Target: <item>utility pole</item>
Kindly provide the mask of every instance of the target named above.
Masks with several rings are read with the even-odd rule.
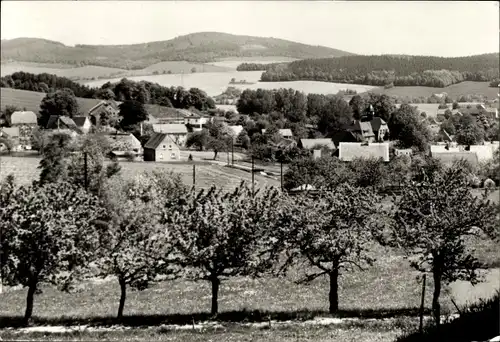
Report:
[[[281,189],[283,193],[283,160],[284,159],[280,158],[280,175]]]
[[[420,310],[420,320],[419,331],[421,335],[423,332],[423,325],[424,307],[425,292],[426,280],[426,274],[424,274],[423,277],[422,292]]]
[[[252,175],[252,197],[254,194],[254,157],[252,154],[252,173],[251,171]]]
[[[85,189],[87,192],[88,188],[88,179],[87,162],[87,152],[84,152],[84,183]]]
[[[232,161],[232,165],[234,165],[234,139],[232,139],[231,141],[231,145]]]
[[[195,167],[197,165],[193,165],[193,187],[195,187],[196,172]]]

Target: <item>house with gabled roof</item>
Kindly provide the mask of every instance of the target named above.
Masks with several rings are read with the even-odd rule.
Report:
[[[467,151],[449,151],[443,152],[431,152],[431,157],[438,159],[442,163],[447,166],[451,166],[455,162],[462,160],[467,162],[473,166],[477,166],[479,161],[477,154],[475,152]]]
[[[14,111],[7,119],[8,122],[10,126],[14,126],[27,125],[36,126],[37,124],[37,117],[35,113],[31,111]]]
[[[89,118],[85,116],[76,116],[72,118],[72,119],[76,125],[82,132],[82,133],[87,134],[90,130],[92,126],[91,122]]]
[[[152,124],[154,133],[164,133],[171,136],[176,144],[179,146],[184,146],[186,142],[188,133],[187,127],[183,124]]]
[[[53,130],[59,130],[70,131],[77,134],[82,134],[82,132],[78,127],[74,121],[70,118],[66,116],[51,115],[49,118],[46,128],[46,129]]]
[[[286,139],[293,139],[293,134],[291,130],[292,129],[279,129],[278,131],[281,136]],[[266,130],[267,129],[262,129],[262,134],[265,134]]]
[[[153,134],[144,147],[144,161],[180,161],[180,149],[171,136],[165,133],[153,133]]]

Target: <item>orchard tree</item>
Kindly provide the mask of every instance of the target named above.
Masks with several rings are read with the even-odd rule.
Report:
[[[197,131],[192,133],[188,135],[186,142],[186,147],[192,147],[192,146],[196,147],[199,151],[203,151],[203,150],[208,144],[210,138],[209,133],[206,129],[202,129],[201,131]]]
[[[351,98],[349,105],[351,108],[353,113],[353,117],[355,120],[359,120],[363,114],[363,113],[365,109],[365,103],[363,99],[360,95],[356,95]]]
[[[214,150],[214,161],[217,157],[217,153],[223,151],[227,151],[230,145],[232,139],[232,132],[224,123],[220,122],[214,122],[209,124],[207,128],[208,128],[209,136],[207,144],[207,148]]]
[[[180,177],[170,174],[153,173],[140,175],[130,182],[125,182],[122,178],[116,177],[106,183],[102,196],[107,215],[107,220],[100,222],[104,228],[100,240],[100,250],[97,264],[100,272],[99,276],[104,277],[112,275],[117,277],[120,288],[120,299],[117,318],[122,319],[126,298],[126,292],[127,286],[140,290],[146,289],[156,278],[158,274],[166,275],[172,278],[176,276],[177,270],[172,262],[173,246],[170,242],[168,232],[160,223],[162,206],[176,199],[184,190]]]
[[[286,250],[286,260],[280,270],[284,271],[293,264],[304,263],[309,271],[301,282],[309,282],[323,275],[328,276],[330,281],[329,302],[329,313],[337,313],[339,306],[338,294],[339,276],[342,271],[349,271],[355,268],[362,270],[367,266],[371,266],[374,260],[370,252],[374,229],[379,229],[373,216],[378,213],[377,208],[380,199],[373,191],[344,184],[339,186],[333,191],[321,191],[318,198],[313,200],[307,195],[301,195],[289,199],[285,208],[283,209],[279,227],[274,234],[276,241],[280,241],[280,246]]]
[[[383,94],[379,94],[369,93],[369,99],[367,99],[367,105],[372,105],[375,111],[375,115],[381,117],[384,121],[389,122],[392,116],[396,109],[394,102],[388,95]]]
[[[336,157],[326,155],[322,155],[320,158],[316,159],[311,158],[311,156],[305,156],[293,160],[284,175],[284,188],[289,190],[303,185],[308,184],[318,188],[332,189],[343,183],[348,183],[353,181],[352,171],[349,169],[348,165],[342,162]]]
[[[329,98],[319,114],[318,125],[318,129],[322,134],[328,135],[343,129],[347,125],[351,124],[353,119],[352,109],[345,100],[341,97],[335,96],[336,97]]]
[[[11,190],[10,196],[0,196],[2,202],[7,199],[5,203],[0,203],[0,223],[2,258],[2,281],[11,286],[21,285],[29,288],[28,290],[24,320],[27,325],[32,315],[34,298],[39,284],[45,282],[60,286],[61,290],[70,290],[72,281],[87,272],[89,263],[94,260],[95,245],[99,235],[95,223],[103,214],[102,208],[97,198],[71,184],[57,182],[40,186],[22,187]],[[2,183],[0,192],[3,193],[7,185]]]
[[[79,108],[75,95],[71,89],[66,88],[49,93],[42,99],[40,106],[40,115],[38,125],[45,128],[51,115],[66,116],[71,118],[78,114]]]
[[[432,308],[436,324],[440,325],[440,306],[439,299],[441,292],[442,286],[458,280],[471,281],[474,285],[478,280],[477,270],[482,266],[474,256],[473,251],[465,242],[467,237],[493,238],[497,239],[499,235],[498,223],[498,209],[484,197],[480,198],[473,195],[468,185],[467,173],[459,163],[441,172],[437,172],[433,177],[422,182],[409,182],[404,185],[400,200],[396,202],[392,224],[392,235],[391,244],[404,250],[410,260],[412,267],[423,273],[432,273],[434,285]]]
[[[456,140],[458,144],[465,145],[473,145],[482,143],[484,141],[485,133],[484,129],[479,125],[475,118],[470,115],[471,114],[466,114],[459,119],[458,124],[458,128],[456,134]]]
[[[266,238],[267,231],[274,229],[275,213],[279,207],[279,190],[269,189],[255,193],[243,184],[231,193],[222,191],[214,187],[207,191],[195,192],[193,188],[178,204],[166,212],[166,227],[170,232],[175,243],[175,247],[180,256],[178,262],[189,275],[196,279],[208,280],[212,287],[212,300],[211,313],[215,316],[218,312],[218,297],[220,282],[225,278],[237,276],[256,276],[271,268],[274,260],[277,256],[271,251],[270,240]]]
[[[145,108],[143,103],[133,100],[126,100],[119,106],[120,110],[118,115],[122,118],[120,122],[120,126],[125,130],[132,130],[134,126],[148,119],[148,114]]]
[[[391,117],[389,122],[388,122],[391,138],[398,141],[401,148],[409,148],[414,147],[421,151],[426,151],[428,143],[431,137],[426,121],[421,120],[415,107],[405,104],[403,104]]]
[[[39,182],[43,184],[60,180],[66,180],[68,176],[68,165],[70,153],[74,148],[74,146],[70,134],[57,132],[47,137],[47,142],[43,149],[43,156],[38,167],[41,170]]]

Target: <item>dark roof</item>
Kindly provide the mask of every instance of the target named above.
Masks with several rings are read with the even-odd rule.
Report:
[[[153,134],[146,144],[144,146],[145,149],[156,149],[166,138],[170,139],[172,144],[175,144],[174,140],[167,134],[165,133],[153,133]]]
[[[370,121],[371,125],[373,131],[379,131],[381,126],[385,125],[386,127],[387,125],[386,123],[382,118],[378,117],[372,117],[374,118]]]
[[[78,132],[78,127],[72,119],[68,117],[64,116],[51,115],[48,121],[46,129],[50,129],[67,128],[77,130]]]
[[[149,115],[151,115],[158,119],[163,118],[169,118],[169,117],[173,118],[178,117],[182,118],[187,116],[191,116],[192,114],[191,112],[187,110],[168,107],[157,105],[149,104],[145,104],[144,106]]]
[[[84,124],[87,118],[86,116],[77,116],[72,118],[74,122],[78,127],[82,127]]]

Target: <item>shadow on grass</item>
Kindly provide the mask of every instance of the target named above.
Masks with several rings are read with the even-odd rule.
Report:
[[[131,327],[152,326],[163,324],[188,325],[198,322],[208,321],[212,321],[232,323],[249,323],[266,322],[270,320],[277,321],[303,321],[313,319],[317,317],[356,318],[361,318],[365,319],[370,318],[380,319],[413,316],[419,316],[419,308],[402,308],[400,309],[354,310],[341,310],[335,314],[330,314],[325,311],[317,310],[277,311],[273,312],[256,310],[245,310],[221,312],[215,317],[206,312],[187,314],[149,315],[125,315],[121,320],[111,316],[77,317],[43,318],[34,316],[31,325],[34,326],[58,325],[67,326],[82,325],[99,326],[109,326],[118,324]],[[6,316],[0,315],[0,329],[8,327],[18,328],[23,326],[23,316]],[[426,308],[426,315],[431,312]]]

